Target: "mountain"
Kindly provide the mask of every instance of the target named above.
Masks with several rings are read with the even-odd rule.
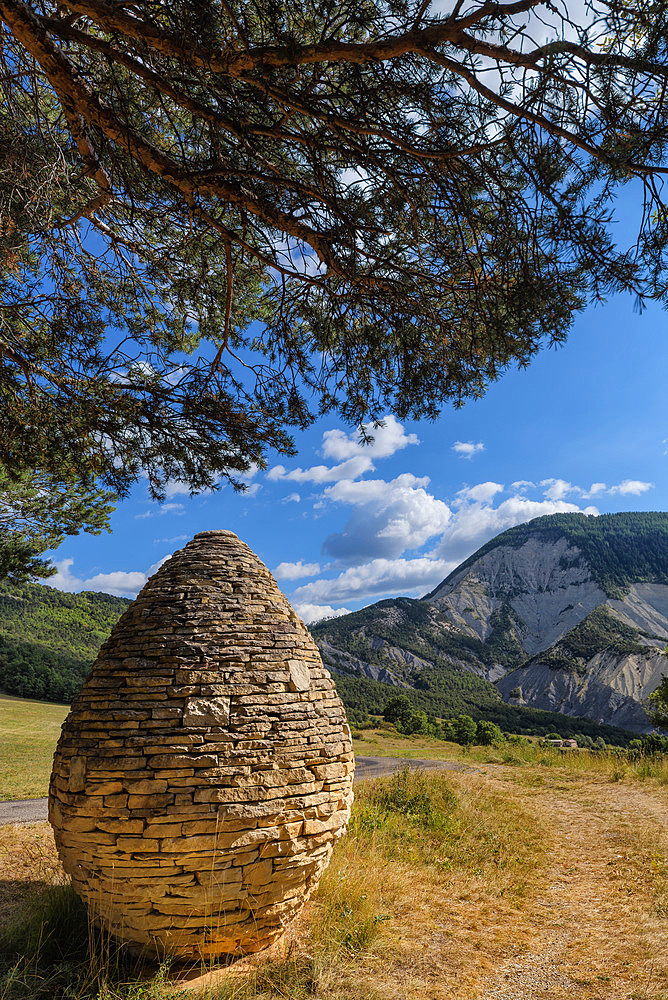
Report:
[[[473,554],[421,601],[387,600],[360,611],[311,628],[329,666],[338,673],[401,686],[438,702],[449,698],[455,710],[467,701],[473,713],[506,717],[507,709],[538,709],[642,732],[652,729],[645,711],[648,697],[668,670],[668,662],[662,654],[668,640],[668,513],[624,513],[593,517],[576,513],[545,516],[505,531]],[[527,724],[526,714],[513,716]]]
[[[26,583],[21,585],[0,584],[0,689],[10,694],[65,703],[69,702],[79,690],[102,643],[108,636],[113,626],[129,604],[129,600],[102,593],[85,592],[78,594],[66,593],[44,585]]]

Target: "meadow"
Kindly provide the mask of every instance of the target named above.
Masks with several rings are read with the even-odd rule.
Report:
[[[0,800],[7,800],[42,797],[47,794],[53,756],[62,724],[69,710],[69,706],[12,697],[0,694]]]

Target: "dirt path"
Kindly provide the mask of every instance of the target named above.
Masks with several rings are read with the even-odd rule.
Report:
[[[633,785],[607,783],[567,784],[557,780],[533,793],[538,808],[549,810],[553,846],[549,853],[548,886],[529,910],[535,932],[533,945],[526,952],[507,958],[478,994],[479,1000],[563,1000],[567,997],[591,1000],[657,1000],[668,996],[668,913],[668,793],[659,789]]]

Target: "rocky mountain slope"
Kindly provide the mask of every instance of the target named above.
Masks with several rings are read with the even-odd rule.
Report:
[[[331,668],[424,690],[446,690],[456,676],[475,675],[480,685],[492,686],[509,705],[524,706],[586,718],[640,732],[651,729],[645,710],[648,697],[668,670],[668,662],[662,654],[668,642],[668,513],[626,513],[593,517],[571,513],[542,517],[504,532],[482,547],[421,601],[384,601],[361,612],[317,625],[312,629]]]

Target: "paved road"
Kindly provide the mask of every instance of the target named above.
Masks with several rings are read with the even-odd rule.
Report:
[[[384,757],[356,757],[355,781],[389,775],[403,766],[428,770],[436,769],[459,770],[468,770],[466,766],[456,762],[448,761]],[[47,797],[14,801],[0,801],[0,825],[11,824],[23,824],[47,820]]]
[[[39,798],[14,801],[0,801],[0,825],[11,824],[21,824],[42,821],[47,819],[47,798]]]
[[[415,759],[395,757],[376,757],[356,756],[355,781],[388,775],[403,767],[409,766],[411,769],[430,770],[471,770],[468,766],[457,762],[428,759]]]

